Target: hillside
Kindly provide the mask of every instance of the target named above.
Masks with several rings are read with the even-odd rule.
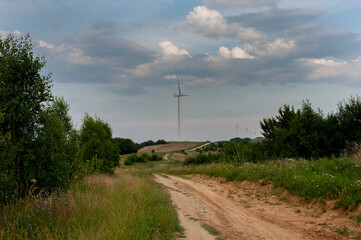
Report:
[[[194,142],[186,141],[184,142],[170,142],[166,144],[157,145],[149,146],[143,148],[139,150],[138,149],[138,153],[151,153],[153,149],[154,151],[154,152],[158,153],[173,152],[182,150],[186,150],[194,148],[199,146],[205,143],[206,142]]]

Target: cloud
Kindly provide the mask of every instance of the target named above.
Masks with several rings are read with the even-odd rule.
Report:
[[[245,50],[250,53],[256,56],[261,57],[269,56],[272,57],[277,57],[277,58],[286,56],[292,51],[296,48],[296,42],[293,40],[286,41],[286,40],[279,38],[277,38],[277,39],[272,42],[271,42],[264,44],[255,44],[253,45],[249,43],[245,46]]]
[[[169,41],[163,41],[158,44],[162,49],[163,54],[166,55],[190,55],[188,51],[184,49],[180,49]]]
[[[350,62],[344,61],[337,61],[330,59],[322,59],[324,58],[318,59],[305,58],[303,59],[297,59],[296,62],[300,63],[304,68],[308,70],[308,76],[307,76],[310,81],[332,81],[332,82],[341,80],[344,85],[351,86],[361,86],[359,80],[361,77],[361,64],[360,60],[355,60]]]
[[[282,9],[274,8],[269,10],[253,13],[248,13],[236,16],[230,16],[225,19],[231,23],[239,23],[242,27],[253,28],[263,32],[272,33],[289,30],[294,32],[295,28],[299,28],[307,24],[311,21],[323,15],[325,11],[317,9]]]
[[[91,28],[96,31],[100,34],[112,35],[113,34],[118,30],[118,25],[113,21],[97,21],[92,24]]]
[[[254,56],[249,55],[246,51],[238,47],[234,47],[233,49],[229,50],[227,47],[221,46],[218,51],[218,55],[224,58],[238,58],[242,59],[243,58],[254,59]]]
[[[59,58],[61,58],[67,62],[70,63],[74,64],[85,65],[94,64],[95,60],[88,56],[85,56],[83,51],[74,47],[67,45],[61,44],[63,45],[58,46],[48,43],[40,39],[38,43],[41,48],[43,48],[47,49],[50,53],[55,55]]]
[[[215,38],[222,37],[226,37],[235,38],[243,40],[255,40],[261,38],[261,34],[251,28],[243,28],[236,24],[229,24],[222,15],[218,11],[210,9],[204,6],[197,6],[188,14],[186,18],[187,24],[187,28],[190,32],[202,34],[208,37]]]
[[[21,35],[21,32],[17,30],[14,30],[13,32],[2,30],[0,28],[0,38],[4,38],[3,39],[10,34],[17,35],[17,36]]]
[[[251,8],[256,7],[271,6],[275,6],[278,1],[279,0],[203,0],[206,6],[211,7],[219,7],[223,8],[230,7],[236,7]]]

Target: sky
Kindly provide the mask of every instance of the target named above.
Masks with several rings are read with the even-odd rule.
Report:
[[[337,111],[337,103],[359,94],[361,87],[361,0],[305,0],[301,1],[287,0],[117,0],[0,0],[0,35],[3,37],[10,33],[15,35],[30,34],[36,55],[45,56],[47,63],[42,74],[52,73],[53,95],[64,97],[70,106],[70,114],[76,129],[80,128],[85,113],[98,117],[112,125],[113,137],[130,138],[136,142],[163,139],[167,140],[210,141],[228,140],[235,137],[261,137],[260,120],[277,115],[278,108],[285,104],[300,108],[307,98],[315,109],[321,109],[325,115]],[[175,68],[181,85],[182,94],[190,95],[182,98],[181,137],[177,136],[177,98],[172,95],[178,92]],[[236,131],[237,121],[240,128]]]

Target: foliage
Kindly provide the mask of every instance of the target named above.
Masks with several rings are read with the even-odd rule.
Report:
[[[249,138],[242,138],[236,137],[238,138],[233,138],[229,140],[235,142],[237,143],[244,142],[249,142],[252,140]]]
[[[122,155],[126,154],[135,153],[138,151],[138,147],[137,146],[131,139],[117,138],[113,138],[113,145],[114,143],[116,153]]]
[[[158,140],[155,142],[151,140],[149,140],[139,144],[137,144],[138,148],[139,149],[144,148],[142,147],[157,145],[163,144],[167,144],[167,142],[165,140],[161,139],[159,140]]]
[[[115,147],[112,140],[112,130],[108,123],[103,121],[97,117],[94,118],[85,113],[79,135],[80,146],[83,152],[82,157],[83,161],[89,163],[90,172],[114,173],[115,167],[119,165],[119,160],[116,154]]]
[[[264,119],[260,123],[268,150],[274,158],[287,158],[291,157],[295,158],[316,159],[323,156],[330,157],[333,155],[338,156],[342,153],[347,143],[361,140],[361,101],[359,97],[351,98],[348,102],[344,101],[338,104],[338,112],[324,116],[320,110],[316,111],[313,109],[309,101],[304,101],[301,109],[295,111],[293,107],[286,105],[280,108],[278,113],[275,117]]]
[[[29,178],[36,180],[36,187],[50,191],[67,186],[73,178],[74,174],[78,171],[78,167],[76,164],[77,155],[79,150],[77,140],[77,134],[72,125],[70,116],[68,114],[69,106],[61,96],[60,98],[55,98],[54,102],[43,112],[41,120],[42,127],[38,132],[37,137],[35,141],[35,145],[38,146],[36,150],[36,158],[28,164]]]
[[[221,158],[221,155],[219,154],[214,154],[208,153],[210,154],[206,155],[202,153],[199,154],[193,157],[188,157],[183,163],[184,165],[197,164],[206,164],[214,162],[218,162]]]
[[[339,136],[338,136],[343,143],[342,147],[344,147],[346,142],[357,142],[361,140],[361,99],[358,95],[357,97],[351,97],[348,102],[346,101],[342,101],[338,103],[338,111],[335,115],[339,123]]]
[[[132,165],[136,163],[143,163],[151,161],[158,161],[162,160],[162,157],[157,155],[158,154],[147,155],[149,154],[144,153],[140,155],[134,153],[127,156],[124,162],[124,165],[128,165],[126,166]]]
[[[34,55],[32,51],[32,44],[29,35],[21,36],[16,38],[12,35],[8,35],[5,39],[0,38],[0,110],[2,117],[0,124],[1,148],[6,150],[0,152],[0,174],[2,177],[0,191],[7,195],[12,195],[16,189],[19,196],[24,196],[31,184],[28,168],[29,165],[36,160],[36,152],[37,146],[35,143],[37,133],[42,126],[40,123],[45,104],[51,100],[51,84],[50,75],[42,76],[41,71],[45,64],[45,59]]]

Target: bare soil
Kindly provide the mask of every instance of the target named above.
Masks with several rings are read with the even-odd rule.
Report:
[[[151,153],[153,149],[154,151],[154,152],[158,153],[173,152],[177,151],[190,149],[195,148],[199,146],[205,144],[202,142],[190,142],[186,141],[188,142],[170,142],[166,144],[164,144],[149,146],[143,148],[138,151],[138,153]]]
[[[245,181],[241,183],[231,182],[225,183],[222,179],[196,175],[188,176],[187,179],[168,175],[155,175],[156,180],[167,187],[178,213],[180,224],[184,227],[186,239],[196,240],[201,239],[228,239],[232,240],[266,239],[278,240],[285,239],[295,240],[300,239],[314,239],[321,240],[348,239],[360,237],[361,228],[359,223],[350,219],[349,213],[332,209],[332,202],[328,202],[323,206],[316,204],[309,204],[301,203],[300,199],[281,189],[275,189],[270,182],[251,183]],[[202,224],[210,225],[219,232],[219,236],[212,236],[203,228]],[[358,215],[361,211],[357,210],[352,215]]]

